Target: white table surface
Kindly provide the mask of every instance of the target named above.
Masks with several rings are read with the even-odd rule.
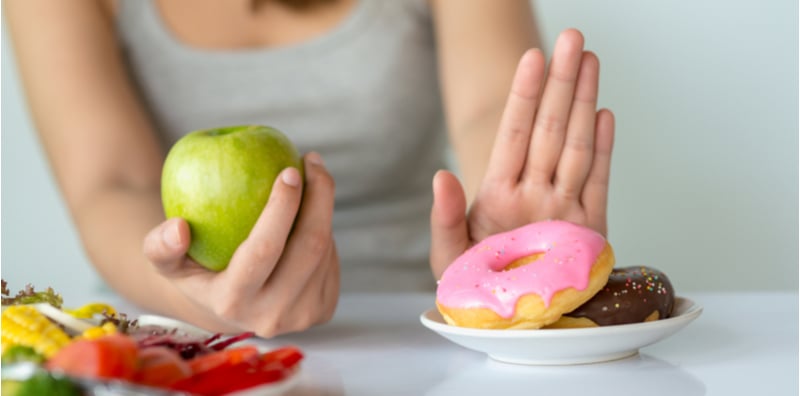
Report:
[[[798,395],[798,294],[793,292],[768,292],[764,293],[696,293],[684,295],[704,307],[704,311],[699,318],[671,337],[641,349],[639,356],[611,362],[570,366],[523,366],[492,361],[485,355],[454,344],[422,325],[418,316],[434,304],[434,294],[352,294],[342,296],[334,319],[329,323],[302,333],[256,341],[270,348],[291,344],[299,346],[306,354],[298,384],[288,393],[292,395],[551,395],[794,395]],[[123,309],[136,310],[112,298]]]

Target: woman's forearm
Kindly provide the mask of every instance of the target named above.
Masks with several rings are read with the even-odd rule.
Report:
[[[540,46],[539,38],[529,0],[494,2],[465,2],[454,0],[431,0],[436,29],[436,38],[443,96],[449,135],[458,163],[468,202],[473,200],[484,175],[511,83],[512,76],[520,58],[527,49]]]
[[[146,309],[186,319],[210,329],[225,330],[220,324],[210,320],[204,310],[193,304],[169,282],[143,257],[144,236],[164,219],[158,192],[163,149],[128,76],[120,49],[114,39],[113,21],[97,2],[54,2],[45,0],[3,1],[29,108],[56,180],[90,259],[103,278],[122,295]]]
[[[155,271],[145,260],[142,253],[142,241],[148,231],[164,219],[160,209],[159,192],[153,189],[138,189],[126,186],[109,186],[97,190],[80,203],[74,206],[73,215],[85,249],[90,259],[105,280],[114,288],[137,303],[148,308],[167,308],[151,302],[164,298],[160,294],[165,291],[159,286]]]
[[[169,281],[160,275],[154,266],[143,255],[143,242],[146,234],[164,220],[159,191],[155,188],[144,189],[127,186],[108,186],[96,192],[74,208],[74,218],[79,229],[83,245],[93,264],[104,280],[124,297],[147,310],[182,319],[214,331],[236,331],[211,317],[209,312],[193,303]]]

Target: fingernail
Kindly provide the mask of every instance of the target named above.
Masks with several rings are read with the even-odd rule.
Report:
[[[297,169],[292,167],[290,167],[285,169],[281,174],[281,178],[284,183],[288,185],[293,187],[297,187],[300,185],[301,181],[299,173]]]
[[[306,155],[306,160],[311,163],[318,166],[324,166],[324,163],[319,153],[315,152],[311,152]]]
[[[175,247],[180,247],[181,242],[180,239],[180,234],[177,222],[172,222],[165,227],[162,232],[162,236],[165,242],[168,246]]]

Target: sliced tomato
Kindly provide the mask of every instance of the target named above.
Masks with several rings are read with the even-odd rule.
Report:
[[[59,371],[75,376],[94,378],[117,379],[131,380],[136,374],[138,363],[138,350],[136,342],[129,336],[118,334],[114,334],[91,340],[79,340],[68,345],[47,361],[46,368],[50,370]]]
[[[276,368],[264,370],[258,369],[258,362],[241,362],[234,364],[225,364],[211,370],[177,381],[170,386],[171,389],[201,395],[219,395],[249,388],[260,385],[279,381],[287,377],[291,373],[281,368]]]
[[[212,370],[222,366],[236,364],[242,362],[255,362],[258,360],[259,352],[256,346],[249,345],[245,346],[223,350],[194,358],[188,361],[189,366],[193,374],[198,374]]]
[[[173,383],[170,388],[176,390],[205,395],[213,395],[224,394],[257,386],[283,380],[293,373],[303,356],[299,349],[292,347],[282,348],[260,355],[255,347],[241,347],[231,350],[227,350],[193,359],[189,363],[197,369],[192,376]]]
[[[292,368],[300,362],[304,358],[302,353],[298,348],[291,346],[283,347],[266,353],[261,356],[260,361],[262,367],[269,367],[277,363],[284,369],[288,369]]]
[[[133,381],[140,384],[157,387],[167,387],[176,382],[193,374],[188,364],[182,359],[178,352],[170,348],[158,346],[156,347],[148,347],[141,350],[139,354],[139,369]]]

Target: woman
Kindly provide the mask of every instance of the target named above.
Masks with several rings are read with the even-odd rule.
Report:
[[[253,331],[263,337],[304,329],[331,319],[341,290],[430,288],[449,262],[474,242],[488,235],[545,218],[560,218],[585,224],[605,233],[608,175],[614,125],[610,111],[596,111],[598,58],[583,49],[583,37],[575,30],[565,31],[557,41],[547,78],[532,16],[528,0],[498,2],[342,0],[89,0],[78,2],[10,0],[4,4],[31,112],[55,175],[89,257],[103,278],[121,294],[147,309],[177,317],[215,332]],[[283,170],[261,217],[224,272],[209,273],[185,256],[192,236],[184,219],[164,219],[159,195],[160,173],[166,151],[182,135],[196,129],[247,123],[271,125],[284,131],[305,154],[306,183],[295,169]],[[443,149],[447,138],[454,150],[463,184],[444,168]],[[435,277],[420,271],[427,256]]]

